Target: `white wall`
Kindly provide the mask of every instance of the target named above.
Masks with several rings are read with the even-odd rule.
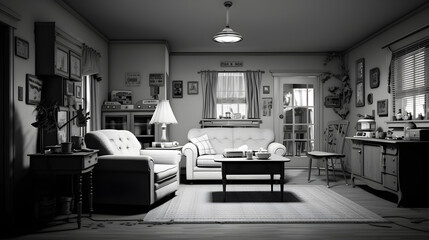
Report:
[[[261,98],[268,97],[273,97],[274,87],[272,72],[288,72],[292,73],[309,72],[321,72],[332,71],[337,74],[337,65],[330,64],[326,66],[323,65],[326,56],[318,54],[311,55],[307,54],[244,54],[240,55],[236,54],[227,55],[205,54],[191,54],[187,55],[177,54],[171,54],[170,59],[170,80],[182,80],[184,85],[184,91],[183,98],[172,98],[170,99],[173,110],[179,124],[169,126],[170,139],[177,141],[182,145],[188,142],[187,137],[187,132],[192,128],[200,128],[199,122],[202,116],[202,97],[200,75],[198,72],[202,70],[262,70],[266,72],[263,75],[262,86],[270,86],[270,94],[261,94]],[[199,81],[199,95],[187,95],[187,81]],[[243,61],[243,67],[220,68],[220,61]],[[274,120],[275,115],[270,117],[262,117],[262,128],[273,128]],[[327,110],[333,112],[332,108]],[[262,105],[261,107],[261,115],[262,113]]]
[[[31,126],[31,123],[35,121],[34,105],[26,105],[24,96],[24,101],[18,101],[18,86],[23,87],[25,92],[26,73],[35,75],[35,52],[34,29],[34,22],[39,21],[53,21],[60,28],[80,41],[92,47],[101,54],[101,65],[102,71],[100,75],[103,79],[100,84],[100,98],[102,99],[107,92],[108,72],[108,47],[107,42],[84,24],[65,10],[53,0],[6,0],[1,3],[19,14],[22,18],[18,23],[15,31],[15,35],[29,42],[29,59],[24,59],[14,56],[14,81],[13,85],[14,93],[15,145],[14,169],[15,191],[18,195],[22,191],[28,191],[28,189],[20,188],[30,183],[23,180],[29,176],[28,170],[29,166],[29,159],[27,154],[36,153],[37,129]]]
[[[385,132],[387,129],[386,121],[391,121],[393,116],[392,103],[392,95],[387,92],[388,86],[388,80],[389,68],[391,57],[391,53],[388,48],[382,49],[383,46],[412,32],[428,24],[429,22],[429,9],[427,6],[426,8],[383,32],[382,33],[348,52],[346,58],[348,61],[348,67],[350,70],[352,88],[354,92],[351,100],[352,108],[349,117],[351,127],[349,128],[348,135],[352,136],[356,134],[355,126],[358,120],[357,114],[372,114],[373,109],[375,112],[375,118],[377,125],[382,127]],[[365,58],[365,99],[369,93],[373,93],[373,105],[368,104],[367,99],[364,107],[355,107],[355,70],[356,61],[360,58]],[[380,86],[372,90],[369,85],[369,70],[376,67],[380,68]],[[378,100],[388,99],[389,112],[387,117],[379,117],[376,112]],[[349,150],[350,146],[350,142],[346,142],[345,149]],[[426,30],[425,37],[429,36],[429,34]]]
[[[389,68],[391,57],[391,53],[388,48],[382,49],[382,47],[391,42],[406,35],[407,34],[428,24],[429,8],[427,8],[420,12],[387,30],[376,37],[355,48],[347,53],[346,57],[348,61],[348,66],[350,70],[353,90],[355,90],[355,64],[357,59],[364,58],[365,60],[365,97],[372,92],[374,97],[372,106],[368,104],[367,99],[364,107],[353,107],[349,119],[354,127],[358,119],[357,114],[371,114],[375,109],[377,126],[381,126],[385,131],[387,128],[386,121],[392,120],[393,113],[392,106],[392,96],[387,92],[388,86],[388,80]],[[376,67],[380,68],[380,86],[372,90],[369,85],[369,70]],[[388,99],[389,112],[387,117],[378,117],[376,110],[378,100]],[[355,95],[352,96],[352,106],[355,106]],[[352,128],[349,135],[354,135],[356,131]],[[428,35],[426,32],[426,38]]]
[[[132,99],[134,105],[138,100],[148,99],[153,99],[150,95],[149,80],[149,73],[168,73],[168,61],[165,43],[126,42],[111,42],[109,45],[109,74],[110,78],[109,83],[109,93],[113,90],[128,90],[132,91]],[[141,76],[141,82],[140,86],[126,86],[125,81],[125,76],[127,72],[139,72]],[[163,99],[165,95],[165,91],[164,87],[160,87],[160,92],[159,99]]]

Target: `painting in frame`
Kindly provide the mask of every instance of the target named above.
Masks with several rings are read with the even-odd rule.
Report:
[[[35,105],[39,104],[41,100],[42,94],[43,81],[39,79],[35,76],[27,73],[26,78],[26,104],[30,104]]]
[[[388,99],[383,99],[385,100],[381,100],[377,101],[377,112],[378,116],[388,116]]]
[[[64,142],[68,142],[69,140],[69,124],[65,125],[67,122],[69,118],[68,112],[68,108],[60,107],[57,114],[58,132],[58,144],[60,144]]]
[[[172,81],[172,97],[175,98],[182,98],[183,96],[183,81],[179,80],[176,80]]]
[[[198,81],[189,81],[187,84],[187,89],[188,95],[197,95],[199,90],[199,88]]]
[[[373,89],[379,87],[380,81],[380,72],[379,68],[374,68],[370,70],[370,88]]]
[[[24,59],[28,59],[29,57],[29,42],[21,38],[17,37],[15,37],[15,55]]]
[[[365,63],[364,58],[361,58],[356,61],[356,107],[360,107],[365,106]]]
[[[75,82],[74,85],[75,89],[74,90],[75,96],[77,99],[81,99],[82,97],[82,83],[80,82]]]

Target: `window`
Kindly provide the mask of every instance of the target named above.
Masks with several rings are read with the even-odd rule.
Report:
[[[82,91],[83,95],[82,94],[83,107],[85,110],[85,112],[90,112],[91,114],[91,77],[88,75],[87,75],[83,77]],[[89,132],[93,129],[91,129],[90,119],[87,123],[85,128],[82,128],[82,131],[87,131],[82,133],[84,137],[85,132]]]
[[[246,89],[244,77],[244,73],[234,72],[219,72],[218,75],[218,79],[216,95],[217,107],[217,112],[219,116],[227,117],[227,112],[230,112],[231,116],[235,113],[239,113],[243,116],[246,116],[246,111],[247,107],[246,100]]]
[[[396,109],[402,109],[404,113],[411,113],[414,119],[420,115],[425,116],[427,115],[426,111],[427,107],[429,92],[429,39],[424,40],[398,51],[393,54],[393,62],[391,68],[393,83],[393,111],[396,112]]]

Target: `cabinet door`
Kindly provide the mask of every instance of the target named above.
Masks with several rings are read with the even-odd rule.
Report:
[[[72,80],[81,81],[81,56],[78,54],[72,51],[70,51],[70,79]]]
[[[129,130],[130,128],[130,113],[124,112],[125,113],[119,112],[103,112],[102,115],[102,129],[110,129],[125,130]]]
[[[69,51],[65,46],[61,46],[63,45],[57,43],[55,46],[55,74],[63,77],[68,78],[69,76]]]
[[[382,169],[382,148],[381,146],[371,145],[363,145],[363,174],[365,178],[372,180],[376,182],[381,183],[382,181],[382,177],[381,173]]]
[[[362,172],[362,144],[353,142],[352,146],[351,155],[351,164],[350,162],[351,169],[353,174],[361,176],[363,175]]]
[[[145,148],[150,147],[153,141],[155,141],[155,129],[154,124],[149,124],[153,114],[153,112],[145,112],[143,113],[131,113],[131,127],[130,131],[134,133],[134,134],[140,142],[143,148]]]

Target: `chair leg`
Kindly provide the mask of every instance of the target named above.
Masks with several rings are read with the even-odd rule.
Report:
[[[326,176],[326,180],[327,186],[329,189],[329,174],[328,170],[329,172],[328,167],[328,159],[325,159],[325,164]]]
[[[346,185],[348,186],[347,178],[345,172],[345,168],[344,164],[343,159],[340,159],[340,162],[342,170]]]
[[[335,162],[333,158],[329,159],[331,160],[331,165],[333,173],[334,179],[336,179],[335,170],[335,163],[334,165]]]
[[[310,182],[311,171],[312,165],[312,158],[309,158],[309,162],[308,177],[308,182]]]

